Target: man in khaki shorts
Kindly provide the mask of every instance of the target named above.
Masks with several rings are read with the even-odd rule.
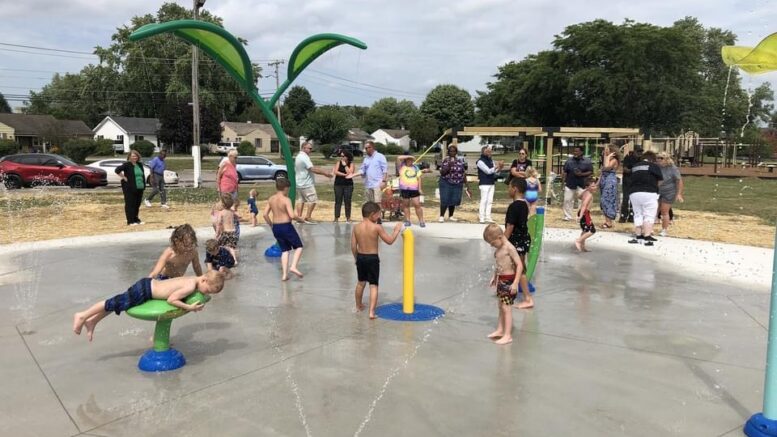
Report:
[[[314,182],[314,174],[318,174],[332,178],[332,173],[318,168],[313,165],[309,155],[313,148],[311,142],[304,142],[301,147],[299,152],[295,159],[296,186],[297,190],[296,218],[297,222],[311,224],[317,224],[312,219],[312,213],[318,200]],[[302,216],[305,203],[309,204],[306,216]]]
[[[370,201],[380,204],[382,197],[382,192],[386,185],[388,177],[388,167],[386,157],[376,150],[372,141],[365,142],[364,150],[366,155],[358,172],[346,177],[351,178],[359,176],[363,176],[365,180],[364,184],[365,190],[365,201]]]

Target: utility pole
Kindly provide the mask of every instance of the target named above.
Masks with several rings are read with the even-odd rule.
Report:
[[[194,188],[200,187],[199,186],[201,172],[200,130],[199,90],[198,75],[198,49],[196,45],[192,45],[192,88],[193,132],[192,156],[194,160]],[[206,0],[193,0],[193,16],[194,20],[199,20],[199,8],[203,7]]]
[[[275,68],[276,90],[280,88],[279,77],[279,66],[286,62],[283,60],[274,60],[276,61],[268,62],[268,66]],[[281,122],[281,115],[280,98],[276,103],[276,108],[277,118],[280,124]]]

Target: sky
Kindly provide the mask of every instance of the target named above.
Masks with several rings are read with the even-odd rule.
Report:
[[[737,33],[740,45],[753,45],[777,29],[777,10],[765,0],[743,1],[697,0],[589,0],[582,2],[539,0],[394,0],[390,1],[318,0],[305,1],[207,0],[204,8],[223,18],[226,29],[248,41],[247,53],[264,68],[263,74],[272,73],[266,63],[274,59],[287,59],[298,42],[313,34],[328,32],[341,33],[361,39],[369,46],[365,52],[345,45],[335,48],[314,62],[294,83],[308,88],[317,104],[368,105],[384,96],[412,100],[418,105],[435,85],[452,83],[468,90],[472,95],[485,89],[500,65],[549,48],[554,38],[568,25],[602,18],[617,23],[626,19],[666,26],[686,16],[695,16],[706,27],[720,27]],[[88,63],[97,63],[94,56],[13,46],[9,44],[92,53],[94,46],[107,46],[116,28],[129,24],[131,17],[155,12],[164,2],[155,0],[0,0],[0,15],[3,25],[0,42],[0,92],[7,96],[26,95],[48,83],[54,73],[77,72]],[[758,76],[744,76],[743,86],[754,89],[764,81],[777,82],[777,72]],[[275,78],[265,77],[258,83],[262,92],[275,91]],[[12,107],[22,106],[22,102],[16,97],[7,99]],[[281,69],[281,81],[285,75],[285,64]],[[192,7],[190,1],[178,3]]]

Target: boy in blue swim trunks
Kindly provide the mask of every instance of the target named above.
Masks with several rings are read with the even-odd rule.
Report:
[[[220,245],[218,241],[214,239],[210,239],[206,241],[206,256],[204,261],[208,271],[218,271],[224,273],[227,279],[231,279],[232,276],[231,269],[237,265],[234,249],[227,246]]]
[[[292,219],[295,215],[288,194],[290,186],[290,180],[283,178],[278,178],[276,181],[276,193],[269,198],[263,212],[263,217],[266,223],[270,224],[275,238],[282,251],[281,262],[282,260],[282,281],[287,281],[289,271],[302,279],[303,275],[297,267],[302,254],[303,245],[299,236],[296,230],[292,224]],[[291,266],[289,266],[289,252],[294,251],[291,261]]]
[[[209,271],[205,275],[181,277],[164,280],[144,278],[136,282],[124,292],[106,300],[97,303],[85,310],[74,315],[73,330],[75,334],[80,335],[82,328],[86,326],[88,340],[92,341],[95,328],[97,323],[112,312],[118,314],[132,307],[140,305],[151,299],[165,299],[169,304],[187,311],[201,311],[204,305],[200,303],[192,305],[186,304],[183,300],[197,290],[205,294],[217,294],[223,289],[224,281],[224,274],[214,271]]]

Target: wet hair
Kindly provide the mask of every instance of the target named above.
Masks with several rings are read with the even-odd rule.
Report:
[[[656,160],[656,156],[655,152],[648,150],[649,151],[644,151],[642,155],[642,159],[651,162],[655,162]]]
[[[220,246],[217,240],[215,239],[210,239],[206,241],[205,246],[207,252],[210,253],[216,252],[219,248]]]
[[[592,177],[589,176],[584,179],[584,185],[586,188],[590,186],[592,184],[597,182],[596,178]]]
[[[229,209],[235,204],[235,202],[231,195],[227,193],[223,193],[220,197],[221,202],[224,207],[224,208]]]
[[[197,240],[196,233],[190,224],[184,224],[183,225],[177,226],[172,233],[170,239],[170,245],[175,253],[178,254],[194,250],[197,246]]]
[[[380,205],[375,202],[367,201],[362,207],[362,217],[366,218],[372,215],[373,214],[381,211],[381,209]]]
[[[484,230],[483,235],[483,239],[488,242],[494,241],[494,240],[499,238],[504,235],[504,232],[500,226],[496,224],[492,223],[487,226]]]
[[[510,188],[515,188],[519,193],[525,193],[527,189],[526,179],[519,177],[515,177],[511,180],[510,184]]]
[[[290,182],[288,179],[279,177],[278,179],[277,177],[275,184],[277,192],[278,191],[282,191],[291,186]]]
[[[225,274],[221,272],[215,270],[211,270],[205,274],[207,282],[210,284],[212,293],[219,293],[223,289],[225,281]]]

